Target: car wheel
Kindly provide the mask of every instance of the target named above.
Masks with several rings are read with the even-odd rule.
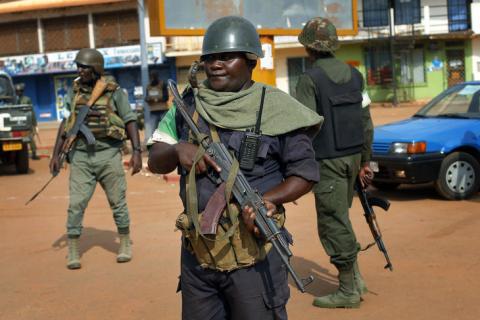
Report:
[[[400,185],[400,183],[388,182],[383,182],[373,181],[372,184],[376,189],[381,190],[389,191],[394,190]]]
[[[480,182],[480,165],[476,159],[470,154],[463,152],[456,152],[447,156],[442,162],[438,178],[435,183],[435,187],[438,193],[449,200],[457,200],[466,199],[470,197],[478,190]]]
[[[16,168],[16,172],[20,174],[24,174],[28,172],[29,167],[28,146],[26,143],[23,143],[22,148],[23,149],[16,152],[15,162]]]

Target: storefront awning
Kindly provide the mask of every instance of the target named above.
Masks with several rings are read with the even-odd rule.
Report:
[[[40,10],[59,8],[78,6],[96,5],[100,4],[122,2],[126,2],[130,0],[19,0],[17,1],[12,1],[0,3],[0,14],[4,14],[22,12]]]

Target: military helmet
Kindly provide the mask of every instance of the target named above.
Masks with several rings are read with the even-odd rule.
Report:
[[[25,87],[25,84],[23,83],[19,83],[15,84],[15,90],[18,91],[24,91]]]
[[[79,51],[76,56],[74,62],[80,64],[87,66],[92,67],[95,72],[101,76],[104,72],[104,59],[102,54],[97,50],[89,48],[84,48]]]
[[[304,27],[298,38],[299,41],[302,45],[315,51],[326,52],[333,52],[339,48],[338,36],[337,35],[336,28],[332,22],[325,18],[320,17],[316,17],[309,20]]]
[[[201,58],[203,59],[205,55],[227,52],[243,52],[247,53],[247,58],[253,60],[259,57],[263,57],[263,53],[260,41],[259,36],[253,24],[245,18],[238,16],[227,16],[215,20],[207,29],[203,41]]]

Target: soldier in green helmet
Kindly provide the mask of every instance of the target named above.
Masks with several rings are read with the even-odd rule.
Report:
[[[218,165],[198,147],[198,141],[191,140],[189,127],[174,105],[162,120],[150,141],[149,167],[152,172],[167,173],[177,168],[181,174],[180,194],[185,210],[177,219],[176,227],[182,231],[181,268],[179,285],[182,295],[182,320],[242,320],[287,319],[286,304],[290,296],[286,268],[279,255],[261,235],[254,224],[255,214],[251,207],[239,208],[237,203],[225,194],[230,181],[217,185],[207,174],[207,168],[219,171]],[[222,142],[230,152],[240,159],[240,168],[251,186],[259,191],[271,216],[277,224],[286,242],[291,243],[291,237],[284,227],[285,217],[284,203],[293,201],[309,191],[318,178],[318,170],[309,134],[315,132],[321,121],[321,117],[279,89],[252,80],[252,71],[263,54],[258,34],[252,23],[242,17],[228,16],[214,21],[208,28],[204,38],[201,57],[207,79],[197,85],[194,80],[182,95],[186,108],[201,132],[217,142]],[[252,129],[256,122],[263,95],[264,96],[258,150],[247,153],[242,152],[248,130]],[[212,211],[222,214],[216,223],[209,223]]]
[[[69,117],[60,124],[50,165],[51,172],[57,172],[59,168],[58,156],[66,137],[66,133],[74,126],[79,106],[90,105],[87,117],[84,122],[94,139],[88,134],[79,134],[72,151],[67,157],[70,164],[70,201],[68,209],[67,227],[68,247],[67,267],[72,270],[81,268],[79,246],[79,239],[82,232],[82,223],[85,210],[98,182],[105,191],[120,238],[120,245],[117,257],[118,263],[131,261],[130,220],[126,200],[126,183],[122,160],[121,149],[127,136],[131,141],[133,152],[129,163],[132,170],[132,176],[141,170],[142,165],[140,144],[135,114],[131,109],[126,95],[112,78],[104,76],[104,59],[101,53],[94,49],[81,49],[77,54],[75,60],[79,77],[74,80],[73,87],[69,91],[65,100],[65,107],[70,113]]]
[[[364,188],[370,183],[374,173],[369,166],[371,155],[371,145],[373,137],[373,126],[369,110],[370,99],[364,90],[363,78],[358,70],[335,58],[334,53],[339,47],[336,28],[328,19],[317,17],[307,22],[298,38],[299,42],[304,46],[309,58],[313,63],[313,67],[300,77],[296,89],[296,98],[302,103],[314,110],[324,118],[324,123],[318,135],[314,138],[313,143],[320,170],[320,182],[313,187],[316,205],[318,233],[322,244],[332,263],[338,269],[339,288],[331,294],[313,299],[313,304],[318,307],[327,308],[343,307],[350,308],[359,307],[362,295],[368,291],[358,268],[357,257],[360,247],[356,239],[349,217],[349,209],[352,203],[355,181],[358,176]]]
[[[34,160],[38,160],[40,159],[37,154],[36,149],[37,151],[37,148],[35,140],[35,135],[38,134],[38,130],[37,121],[35,113],[33,109],[32,116],[32,133],[30,138],[30,142],[31,158]],[[16,94],[18,98],[18,104],[24,104],[33,106],[31,98],[25,95],[24,92],[25,88],[25,84],[23,83],[16,83],[15,88]]]

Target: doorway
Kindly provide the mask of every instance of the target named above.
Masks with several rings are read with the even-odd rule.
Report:
[[[465,55],[463,49],[450,49],[446,51],[447,68],[448,84],[448,88],[454,85],[465,81]]]

